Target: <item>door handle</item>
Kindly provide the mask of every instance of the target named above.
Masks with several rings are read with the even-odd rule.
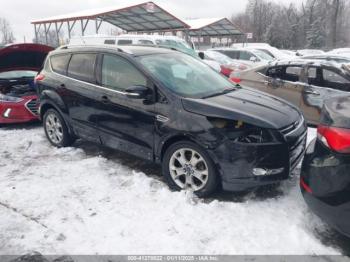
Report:
[[[101,98],[101,102],[105,104],[107,104],[111,101],[110,100],[107,96],[102,96]]]
[[[319,92],[310,90],[306,90],[305,93],[314,95],[318,96],[321,94]]]

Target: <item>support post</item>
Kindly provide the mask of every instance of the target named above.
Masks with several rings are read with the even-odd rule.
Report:
[[[47,31],[47,27],[45,22],[44,24],[44,28],[45,38],[45,42],[47,46],[48,44],[48,40]]]
[[[35,36],[35,42],[38,43],[38,33],[37,26],[38,25],[34,24]]]

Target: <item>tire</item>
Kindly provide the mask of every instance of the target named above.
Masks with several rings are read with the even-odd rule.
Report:
[[[212,160],[206,151],[194,143],[186,141],[178,142],[170,146],[165,152],[162,163],[162,172],[170,188],[178,191],[192,189],[196,195],[200,197],[207,197],[216,191],[218,187],[218,182],[219,180],[215,166]]]
[[[67,147],[73,144],[74,143],[74,139],[69,133],[69,131],[65,122],[63,118],[57,110],[53,109],[50,109],[45,112],[43,119],[43,125],[45,132],[47,138],[52,145],[59,148],[63,147]]]

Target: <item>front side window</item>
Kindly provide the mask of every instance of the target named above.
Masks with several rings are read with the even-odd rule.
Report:
[[[74,54],[71,59],[68,68],[68,76],[76,79],[79,80],[88,82],[93,83],[95,82],[95,70],[96,54]]]
[[[284,73],[283,68],[284,67],[278,66],[276,67],[272,67],[268,69],[266,75],[273,78],[278,78],[282,79]]]
[[[212,95],[234,87],[232,83],[222,76],[210,68],[199,60],[187,55],[179,53],[165,53],[167,54],[162,54],[142,56],[138,58],[140,62],[150,73],[154,77],[164,84],[164,86],[172,91],[185,97],[199,98]]]
[[[118,43],[118,45],[132,45],[132,40],[119,40]]]
[[[53,56],[50,58],[51,66],[53,71],[59,74],[66,75],[67,73],[67,68],[71,55],[67,55],[59,55]]]
[[[142,40],[138,40],[138,43],[142,45],[154,45],[154,43],[152,41],[148,40],[144,40],[140,39]]]
[[[300,75],[301,77],[302,67],[300,66],[289,66],[285,68],[287,69],[286,70],[284,76],[283,75],[282,79],[288,81],[295,82],[299,81]]]
[[[117,56],[109,55],[104,55],[102,65],[102,75],[101,82],[103,86],[117,91],[122,91],[129,87],[138,85],[145,86],[147,85],[147,80],[145,76],[129,62],[125,59],[121,57]]]

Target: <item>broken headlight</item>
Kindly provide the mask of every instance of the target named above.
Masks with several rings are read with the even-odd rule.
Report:
[[[17,103],[23,101],[23,99],[21,98],[10,96],[5,95],[1,94],[0,95],[0,102],[10,102]]]
[[[272,143],[278,141],[272,130],[257,127],[249,124],[247,124],[240,120],[236,121],[217,118],[208,118],[209,122],[225,136],[231,140],[235,142],[244,143]]]

